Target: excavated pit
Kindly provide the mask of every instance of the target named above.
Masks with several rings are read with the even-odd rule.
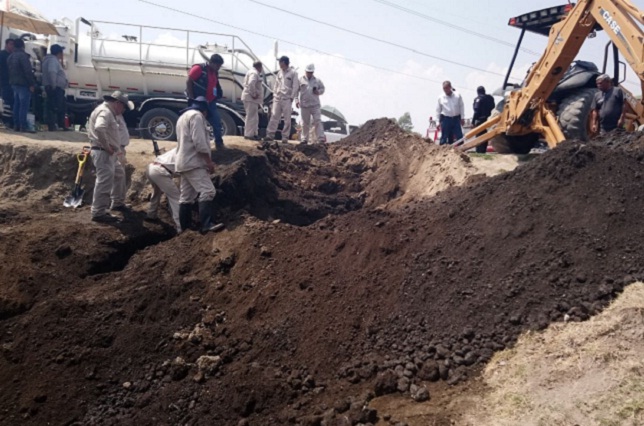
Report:
[[[0,273],[13,279],[2,284],[2,298],[23,301],[29,309],[2,319],[0,382],[9,384],[0,393],[1,424],[111,424],[160,423],[201,425],[344,424],[373,423],[385,415],[367,407],[374,395],[393,393],[408,395],[412,385],[429,387],[433,399],[445,383],[460,387],[498,350],[512,345],[519,334],[565,318],[580,322],[602,309],[623,287],[644,276],[643,218],[642,177],[644,137],[613,135],[590,145],[569,142],[510,173],[486,180],[476,176],[478,171],[460,155],[400,131],[387,120],[372,121],[345,142],[324,147],[271,148],[268,152],[217,152],[218,218],[226,222],[227,230],[207,237],[190,231],[116,260],[122,271],[90,275],[90,258],[98,262],[116,246],[127,252],[123,229],[87,225],[87,211],[58,215],[52,227],[36,212],[21,220],[22,211],[6,215],[11,231],[1,234]],[[434,423],[446,424],[455,419],[437,412]],[[147,196],[143,189],[131,197],[137,202]],[[86,278],[80,279],[78,265],[85,267]]]

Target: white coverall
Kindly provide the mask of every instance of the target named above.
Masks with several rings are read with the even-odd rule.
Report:
[[[119,125],[117,118],[109,103],[105,102],[95,108],[90,117],[88,127],[88,134],[92,148],[91,153],[92,161],[96,170],[96,179],[91,210],[92,217],[96,217],[105,215],[110,207],[110,198],[113,188],[117,158],[117,154],[121,148]],[[114,154],[109,154],[107,150],[109,148],[113,150]]]
[[[313,75],[309,80],[305,74],[300,79],[300,85],[299,90],[301,115],[303,123],[301,137],[301,142],[308,142],[309,134],[315,132],[315,137],[318,142],[324,142],[324,134],[321,119],[321,106],[319,96],[323,94],[325,90],[324,83]],[[313,118],[313,131],[311,131],[311,118]],[[313,93],[313,89],[317,89],[318,95]]]
[[[180,193],[179,204],[186,204],[193,203],[199,193],[199,202],[212,201],[217,193],[213,184],[205,161],[199,154],[211,155],[211,150],[209,142],[209,136],[206,125],[206,120],[201,112],[193,109],[183,113],[177,122],[177,139],[178,143],[175,167],[177,172],[181,175]]]
[[[255,68],[251,68],[246,75],[244,81],[244,86],[241,97],[246,112],[244,136],[247,137],[254,137],[258,135],[259,115],[259,110],[264,99],[263,93],[262,80],[260,74]]]
[[[179,218],[179,205],[180,191],[173,179],[177,149],[177,147],[157,157],[154,162],[149,164],[147,168],[147,176],[153,187],[153,191],[149,207],[147,213],[147,217],[155,220],[158,216],[158,211],[162,193],[166,195],[177,231],[180,233],[181,229]]]
[[[287,142],[290,136],[291,124],[292,101],[298,96],[299,84],[298,75],[294,68],[290,67],[286,71],[280,70],[275,81],[273,89],[274,95],[271,116],[267,129],[267,136],[274,137],[278,127],[281,117],[284,116],[284,125],[282,131],[282,141]]]
[[[111,193],[111,209],[125,205],[126,191],[127,193],[125,165],[127,164],[126,155],[126,147],[130,144],[128,127],[122,115],[118,115],[116,118],[118,124],[120,148],[116,155],[114,179],[113,187]]]

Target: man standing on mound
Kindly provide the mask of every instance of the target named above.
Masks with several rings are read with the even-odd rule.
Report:
[[[192,205],[198,196],[201,232],[216,231],[223,228],[223,224],[213,224],[211,220],[213,207],[213,200],[216,194],[216,190],[209,175],[214,172],[214,165],[212,161],[206,120],[209,112],[209,105],[205,97],[200,96],[193,100],[190,106],[182,111],[177,123],[177,141],[176,170],[181,176],[179,207],[179,214],[180,226],[183,231],[190,229],[192,220]]]
[[[291,127],[291,117],[293,100],[298,97],[299,85],[299,80],[298,75],[294,68],[290,66],[290,59],[286,56],[282,56],[279,60],[279,64],[280,68],[273,86],[273,102],[271,116],[268,124],[266,137],[264,139],[265,142],[271,142],[275,139],[275,135],[281,118],[283,117],[284,123],[282,131],[282,142],[287,143],[289,138]]]

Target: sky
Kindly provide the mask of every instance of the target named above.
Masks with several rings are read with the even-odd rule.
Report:
[[[51,20],[66,17],[74,20],[79,17],[91,20],[136,24],[237,35],[267,64],[274,64],[274,43],[277,38],[279,55],[287,55],[300,74],[309,63],[315,63],[317,77],[325,83],[326,90],[321,103],[338,108],[351,124],[361,124],[372,118],[387,117],[397,118],[409,111],[416,132],[425,134],[430,116],[435,116],[436,103],[444,80],[450,80],[465,102],[466,116],[471,117],[476,86],[484,85],[489,93],[501,87],[520,31],[507,25],[510,17],[556,5],[565,4],[565,0],[486,1],[482,0],[423,1],[417,0],[327,0],[323,2],[282,0],[195,0],[183,3],[173,0],[26,0]],[[522,46],[530,52],[520,52],[513,71],[518,83],[532,63],[538,60],[547,43],[547,37],[526,33]],[[607,36],[601,31],[596,38],[587,40],[577,58],[601,64]],[[637,95],[641,92],[638,77],[628,68],[626,87]],[[632,0],[637,7],[644,11],[644,0]],[[173,11],[152,4],[178,9]]]

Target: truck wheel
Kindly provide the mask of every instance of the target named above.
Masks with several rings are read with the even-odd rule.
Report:
[[[219,112],[222,124],[222,130],[223,136],[233,136],[237,135],[237,128],[236,124],[234,120],[228,112],[220,109]]]
[[[561,129],[567,139],[578,139],[584,141],[588,141],[589,125],[589,120],[593,98],[598,91],[596,88],[585,88],[577,91],[562,100],[557,111],[557,115]]]
[[[144,133],[147,138],[153,137],[157,140],[162,140],[169,141],[176,140],[176,124],[179,117],[174,111],[164,108],[154,108],[142,115],[140,127],[148,129]]]

